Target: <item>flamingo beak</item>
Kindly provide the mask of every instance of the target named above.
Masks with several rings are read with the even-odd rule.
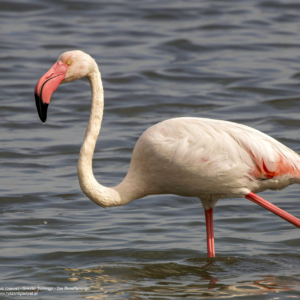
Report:
[[[40,120],[44,123],[47,118],[47,112],[48,106],[50,102],[51,96],[63,80],[65,78],[68,67],[68,65],[62,62],[56,62],[47,73],[43,75],[37,83],[35,90],[35,100],[38,113]]]

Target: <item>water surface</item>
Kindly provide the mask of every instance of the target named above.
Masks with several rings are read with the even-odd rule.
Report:
[[[0,2],[0,138],[1,142],[0,155],[1,288],[37,288],[37,296],[26,296],[35,299],[199,299],[207,298],[260,299],[277,299],[300,298],[300,237],[298,229],[245,199],[220,200],[215,209],[215,238],[217,258],[206,259],[204,212],[198,199],[169,195],[148,197],[121,207],[102,209],[87,199],[80,190],[76,172],[78,153],[82,142],[90,111],[90,87],[86,79],[58,87],[49,106],[47,123],[43,125],[37,115],[33,93],[36,82],[52,65],[60,54],[67,50],[81,49],[94,57],[100,66],[105,92],[105,107],[103,124],[94,155],[94,174],[103,185],[112,186],[118,184],[126,174],[135,142],[146,128],[168,118],[189,116],[228,120],[248,125],[268,134],[300,153],[300,110],[300,5],[296,0],[246,1],[137,1],[13,0]],[[260,195],[296,216],[300,217],[299,186],[292,186],[280,192],[268,191]],[[23,298],[6,294],[1,299]]]

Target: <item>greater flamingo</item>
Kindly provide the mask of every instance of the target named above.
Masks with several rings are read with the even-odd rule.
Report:
[[[174,194],[184,196],[199,197],[205,210],[207,242],[207,257],[215,257],[213,226],[213,209],[219,199],[244,197],[260,205],[300,228],[300,220],[258,196],[254,193],[270,189],[275,190],[282,189],[291,184],[300,182],[300,156],[279,142],[255,129],[242,125],[226,121],[198,118],[178,118],[166,120],[155,125],[146,130],[136,143],[127,175],[119,185],[110,188],[99,184],[94,177],[92,169],[92,160],[96,142],[102,122],[104,99],[103,88],[100,73],[97,64],[92,57],[81,51],[77,50],[63,53],[51,68],[38,82],[35,88],[35,100],[39,116],[42,122],[46,122],[48,105],[52,94],[60,84],[87,77],[91,86],[92,95],[91,112],[84,140],[80,152],[77,170],[80,186],[84,194],[94,202],[103,207],[108,207],[124,205],[136,199],[155,194]]]

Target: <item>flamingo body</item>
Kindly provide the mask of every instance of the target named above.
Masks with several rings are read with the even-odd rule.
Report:
[[[145,195],[154,194],[173,194],[200,198],[205,209],[213,208],[218,199],[243,197],[251,192],[260,192],[267,189],[281,189],[293,183],[300,183],[300,156],[279,142],[255,129],[242,125],[230,122],[200,118],[177,118],[164,121],[153,126],[144,132],[137,142],[133,152],[129,170],[124,183],[128,180],[139,184],[131,186],[143,186]]]
[[[215,257],[213,226],[213,208],[219,199],[244,197],[262,206],[300,228],[300,220],[275,206],[253,193],[271,189],[281,189],[293,183],[300,183],[300,156],[282,144],[270,137],[252,128],[242,125],[225,121],[197,118],[177,118],[164,121],[153,126],[144,132],[137,142],[133,152],[129,170],[123,181],[115,187],[106,187],[97,182],[92,172],[92,158],[102,122],[104,99],[101,77],[97,64],[89,55],[79,50],[63,53],[52,67],[38,82],[35,89],[35,100],[40,119],[45,123],[47,116],[47,110],[51,96],[60,83],[66,83],[86,76],[91,84],[92,98],[91,113],[83,143],[80,152],[77,170],[80,186],[85,195],[97,204],[104,207],[124,205],[136,199],[155,194],[173,194],[200,198],[205,211],[207,234],[208,257]]]

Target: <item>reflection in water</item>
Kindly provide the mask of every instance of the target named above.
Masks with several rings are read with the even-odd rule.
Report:
[[[256,276],[262,279],[257,279],[253,281],[242,281],[237,284],[222,283],[222,281],[227,282],[229,279],[220,280],[215,278],[208,273],[206,264],[202,267],[196,267],[171,263],[163,264],[131,264],[105,265],[93,268],[79,269],[68,268],[64,270],[69,272],[69,280],[85,280],[90,290],[86,292],[82,292],[82,297],[86,299],[111,299],[120,297],[120,295],[134,299],[148,299],[152,297],[160,297],[160,299],[170,299],[167,297],[186,298],[193,297],[193,299],[210,297],[223,298],[264,295],[270,293],[277,293],[283,291],[291,291],[294,284],[299,286],[299,282],[292,282],[288,279],[274,276]],[[289,296],[295,298],[300,298],[297,296]]]

